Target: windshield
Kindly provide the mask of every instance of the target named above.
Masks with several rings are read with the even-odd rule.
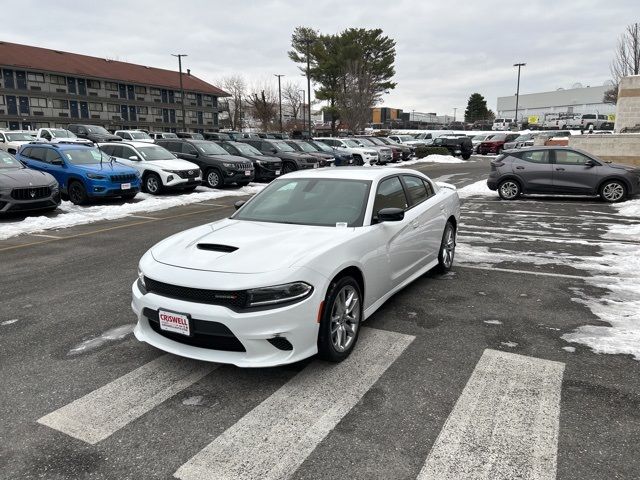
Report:
[[[304,152],[315,153],[317,152],[317,150],[307,143],[302,141],[300,142],[296,142]]]
[[[207,143],[204,142],[200,143],[194,143],[193,145],[202,153],[209,155],[229,155],[229,153],[217,144],[213,143]]]
[[[242,143],[236,143],[232,145],[242,154],[245,155],[263,156],[263,154],[257,149],[250,145]]]
[[[6,136],[8,141],[33,141],[34,139],[32,136],[26,133],[5,133],[5,137]]]
[[[386,145],[383,141],[377,138],[372,138],[368,139],[372,144],[379,145],[379,146],[382,145],[382,146]]]
[[[174,133],[163,133],[162,136],[162,138],[169,138],[174,139],[179,137]]]
[[[24,168],[24,166],[17,160],[7,153],[0,150],[0,169],[7,169]]]
[[[64,129],[51,129],[50,131],[51,135],[55,138],[77,138],[77,136],[72,132],[68,130]]]
[[[147,147],[142,147],[136,148],[144,160],[148,161],[169,160],[175,160],[176,158],[173,154],[164,148],[159,146],[151,146]]]
[[[348,146],[349,147],[356,148],[360,148],[361,146],[360,144],[352,140],[346,139],[348,140],[343,140],[344,144]]]
[[[295,152],[295,149],[288,144],[284,141],[272,141],[271,143],[274,145],[277,150],[284,152]]]
[[[198,133],[192,133],[191,135],[190,133],[190,138],[200,140],[204,140],[204,136]]]
[[[66,149],[62,154],[69,163],[76,165],[83,165],[100,163],[101,158],[103,162],[109,162],[111,157],[97,148],[84,148],[82,149]]]
[[[472,136],[472,141],[482,141],[489,137],[486,135],[477,135],[473,137]]]
[[[91,133],[103,135],[110,135],[110,134],[105,128],[98,126],[90,126],[86,128],[89,133]]]
[[[283,179],[274,181],[253,199],[231,217],[238,220],[334,227],[342,226],[347,227],[357,227],[362,226],[371,182],[362,180],[330,179],[303,179]]]
[[[130,132],[131,137],[134,139],[151,139],[151,137],[147,134],[144,132]]]
[[[363,145],[366,146],[374,146],[375,144],[370,139],[364,138],[359,138],[355,140],[359,142]]]
[[[334,152],[332,148],[322,142],[314,142],[316,141],[309,143],[313,146],[319,151],[321,151],[334,154]]]
[[[410,141],[415,140],[415,138],[408,135],[403,135],[398,137],[403,141]]]
[[[504,134],[496,134],[489,139],[492,141],[502,141],[506,140],[506,135]]]
[[[514,140],[517,141],[525,141],[530,139],[531,137],[531,135],[529,134],[524,134],[519,136]]]

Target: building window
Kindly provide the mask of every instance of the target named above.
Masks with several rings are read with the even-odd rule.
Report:
[[[196,94],[194,93],[187,93],[186,96],[187,99],[191,100],[195,100],[196,98]]]
[[[197,118],[197,114],[196,111],[187,110],[187,117],[192,118]]]
[[[37,122],[34,124],[34,128],[36,129],[45,128],[49,128],[50,126],[49,122]]]
[[[156,96],[160,96],[161,94],[161,90],[157,88],[150,88],[150,94]]]
[[[52,104],[53,108],[60,109],[67,109],[69,108],[69,104],[67,100],[52,99]]]
[[[87,87],[93,89],[100,89],[100,81],[96,80],[87,80]]]
[[[143,115],[147,115],[148,113],[148,107],[144,106],[138,106],[137,109],[137,113]]]
[[[203,115],[205,119],[212,119],[213,117],[213,113],[211,112],[204,112]]]
[[[113,82],[105,82],[104,85],[105,89],[109,91],[118,91],[118,84]]]
[[[110,112],[115,113],[119,113],[120,111],[120,106],[117,104],[107,104],[107,111]]]
[[[5,100],[4,96],[0,95],[0,105],[5,105]]]
[[[103,111],[103,104],[101,103],[89,103],[88,106],[91,111],[99,112]]]
[[[47,102],[46,98],[36,98],[32,97],[31,99],[30,97],[30,105],[33,107],[41,107],[46,108],[47,106]]]
[[[141,94],[145,95],[147,92],[147,91],[146,87],[142,86],[135,86],[135,93],[137,94]]]
[[[161,116],[162,114],[162,110],[161,108],[151,107],[151,113],[152,115]]]
[[[31,82],[37,82],[41,83],[44,82],[44,74],[38,73],[33,73],[29,72],[28,74],[27,72],[27,79]]]
[[[50,83],[56,85],[66,85],[66,77],[52,74],[51,76],[50,74]]]

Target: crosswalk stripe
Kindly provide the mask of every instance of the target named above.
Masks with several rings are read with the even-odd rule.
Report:
[[[205,363],[170,355],[163,355],[104,386],[39,419],[38,423],[45,425],[90,444],[95,444],[103,440],[163,402],[204,377],[216,368],[217,364]]]
[[[449,417],[435,442],[417,480],[435,479],[440,480],[458,479],[497,480],[519,478],[535,480],[551,480],[556,478],[556,469],[561,387],[564,368],[563,363],[487,349],[483,354]]]
[[[416,337],[408,335],[364,327],[361,331],[359,342],[349,358],[338,364],[319,362],[312,363],[178,469],[174,476],[182,480],[231,479],[288,479],[315,448],[360,399]]]

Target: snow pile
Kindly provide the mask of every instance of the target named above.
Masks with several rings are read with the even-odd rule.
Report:
[[[617,209],[620,214],[624,216],[633,217],[640,217],[640,197],[639,199],[629,200],[619,203],[613,204],[612,206]]]
[[[126,203],[114,203],[84,206],[78,206],[68,201],[63,202],[57,211],[58,215],[51,217],[44,216],[28,217],[21,221],[7,222],[0,223],[0,240],[4,240],[17,235],[41,232],[47,230],[58,229],[105,220],[114,220],[138,213],[158,211],[174,207],[213,200],[224,197],[253,195],[263,189],[264,185],[251,185],[233,190],[213,190],[203,187],[198,187],[194,193],[177,195],[157,196],[141,193],[136,196],[134,201]]]
[[[472,196],[494,196],[497,194],[488,188],[486,180],[482,180],[458,189],[458,194],[460,198],[466,198]]]
[[[387,165],[393,167],[402,167],[408,165],[423,163],[444,163],[448,164],[461,163],[465,163],[469,162],[459,158],[448,155],[442,155],[434,154],[421,158],[414,158],[411,160]]]

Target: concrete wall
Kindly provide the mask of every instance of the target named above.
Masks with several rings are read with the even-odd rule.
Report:
[[[619,132],[626,128],[631,128],[640,125],[640,75],[622,77],[619,86],[617,108],[615,127],[615,131]]]
[[[583,135],[573,135],[569,137],[569,147],[580,149],[592,154],[604,160],[631,165],[636,165],[640,166],[640,134],[614,134],[610,135],[588,134]]]

